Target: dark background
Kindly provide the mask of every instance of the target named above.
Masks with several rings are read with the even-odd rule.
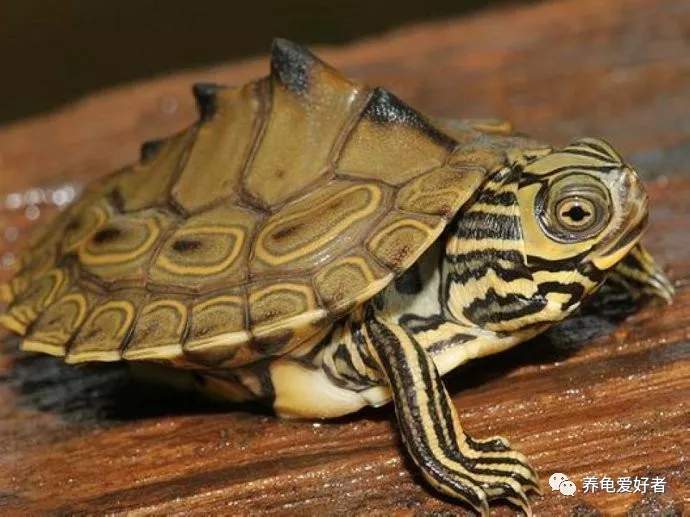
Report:
[[[0,123],[45,111],[95,90],[177,69],[202,66],[267,52],[272,37],[281,36],[306,44],[335,44],[365,37],[423,20],[440,20],[499,4],[509,4],[512,0],[437,0],[429,2],[421,0],[352,0],[346,1],[310,0],[119,0],[0,0]]]

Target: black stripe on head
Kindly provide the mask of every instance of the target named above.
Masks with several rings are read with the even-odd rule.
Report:
[[[593,138],[585,138],[576,141],[566,147],[563,151],[570,152],[574,150],[593,150],[598,153],[597,158],[601,159],[601,155],[610,160],[619,164],[622,164],[622,160],[619,154],[607,143],[599,139]]]
[[[556,272],[577,270],[579,265],[583,263],[589,251],[585,251],[574,256],[559,260],[549,260],[540,256],[532,255],[527,255],[527,263],[530,268],[552,272]]]
[[[479,279],[485,276],[491,269],[499,278],[505,282],[509,282],[520,279],[531,280],[533,275],[523,266],[516,265],[515,267],[505,267],[498,263],[488,261],[474,267],[470,264],[459,264],[449,275],[451,282],[464,284],[473,279]]]
[[[448,276],[449,280],[442,285],[443,293],[442,303],[446,304],[450,298],[451,287],[458,284],[463,285],[473,279],[479,279],[483,277],[491,270],[505,282],[521,279],[532,280],[532,272],[525,266],[523,254],[516,250],[497,249],[487,248],[487,249],[455,254],[446,253],[446,260],[449,266]]]
[[[585,251],[575,256],[559,260],[549,260],[542,257],[531,255],[527,256],[527,263],[532,270],[539,270],[551,272],[563,272],[576,271],[590,280],[595,283],[603,281],[606,273],[607,272],[597,269],[591,261],[586,260],[589,251]]]
[[[604,281],[606,275],[606,271],[602,271],[596,268],[591,261],[586,261],[588,262],[583,262],[578,265],[577,270],[582,276],[584,276],[594,283],[599,283]]]
[[[591,151],[586,148],[570,148],[562,152],[569,154],[591,158],[604,162],[604,157],[600,154]],[[610,159],[610,168],[618,168],[622,165],[620,163],[608,154],[604,155]]]
[[[462,213],[457,220],[457,226],[452,232],[457,238],[469,240],[492,239],[496,239],[514,241],[518,241],[522,239],[522,235],[519,217],[499,214],[489,214],[481,212],[469,211],[471,212]]]
[[[450,264],[454,264],[463,263],[471,261],[482,261],[487,260],[487,254],[489,259],[495,261],[502,260],[517,263],[524,263],[524,256],[518,250],[492,249],[488,249],[486,250],[482,250],[456,254],[446,254],[446,261]]]
[[[553,281],[555,282],[548,282],[540,283],[538,287],[540,294],[545,297],[548,293],[553,292],[561,293],[570,295],[570,299],[566,302],[562,304],[562,310],[566,311],[581,300],[584,295],[585,289],[583,285],[576,282],[567,284]]]
[[[504,296],[500,295],[492,288],[487,290],[485,297],[476,299],[467,307],[463,310],[464,317],[480,326],[487,324],[498,324],[505,321],[517,319],[526,316],[538,313],[545,307],[547,303],[546,299],[539,295],[528,298],[519,294],[511,293]]]
[[[532,174],[528,172],[524,172],[519,183],[520,189],[535,183],[545,183],[546,178],[565,172],[586,174],[594,172],[595,173],[606,174],[617,171],[620,167],[620,165],[613,165],[591,166],[577,164],[566,165],[552,169],[542,174]]]
[[[517,197],[513,191],[501,191],[497,192],[486,188],[477,198],[477,202],[483,203],[488,205],[508,207],[509,206],[517,206],[518,202]]]

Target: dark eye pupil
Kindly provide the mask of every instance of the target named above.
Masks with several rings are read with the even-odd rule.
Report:
[[[586,210],[582,206],[574,205],[562,214],[575,222],[580,222],[592,214]]]

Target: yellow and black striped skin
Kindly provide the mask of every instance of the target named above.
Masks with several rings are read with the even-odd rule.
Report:
[[[612,271],[639,292],[670,285],[638,244],[647,214],[646,193],[633,172],[605,142],[586,138],[560,150],[512,133],[508,124],[490,121],[447,122],[426,118],[384,90],[355,85],[297,45],[279,40],[274,46],[271,76],[240,88],[196,85],[201,122],[168,140],[145,145],[141,162],[94,184],[25,255],[20,273],[0,293],[11,304],[0,323],[25,336],[22,348],[63,357],[69,362],[126,360],[135,363],[160,363],[202,376],[204,392],[233,400],[263,400],[284,417],[328,418],[393,400],[407,449],[427,480],[437,489],[486,513],[489,500],[506,499],[529,511],[527,492],[538,489],[538,478],[523,455],[511,450],[505,438],[473,439],[464,432],[440,376],[471,359],[499,352],[535,335],[572,312]]]
[[[627,291],[635,300],[644,296],[653,297],[660,297],[670,304],[675,294],[675,289],[664,272],[654,261],[651,255],[641,246],[637,245],[616,265],[607,277],[606,284],[618,285]]]
[[[362,311],[355,311],[349,321],[325,339],[322,369],[341,386],[362,390],[386,380],[391,393],[368,395],[376,404],[392,396],[406,447],[428,481],[438,490],[462,500],[485,514],[492,499],[507,499],[529,513],[528,491],[538,490],[538,478],[524,456],[510,449],[505,439],[474,440],[463,431],[451,400],[440,382],[440,374],[474,358],[498,352],[536,335],[574,311],[583,300],[603,283],[610,269],[663,296],[662,285],[670,285],[638,243],[647,219],[647,197],[635,174],[606,143],[588,138],[524,163],[516,162],[493,173],[481,188],[475,199],[459,212],[442,241]],[[571,206],[585,207],[593,212],[590,226],[575,220],[575,227],[563,227],[557,218],[587,217]],[[546,213],[548,199],[559,195],[557,206],[570,208],[564,212]],[[418,302],[430,294],[436,301]],[[366,359],[370,353],[376,364]]]
[[[525,495],[528,490],[539,491],[538,477],[523,455],[510,449],[507,441],[500,437],[478,440],[473,439],[463,431],[454,405],[444,386],[431,356],[404,327],[378,319],[373,308],[369,308],[366,318],[365,334],[372,354],[387,378],[392,391],[401,434],[411,456],[429,483],[445,494],[462,500],[484,514],[488,512],[488,501],[495,499],[506,499],[529,512],[529,503]]]

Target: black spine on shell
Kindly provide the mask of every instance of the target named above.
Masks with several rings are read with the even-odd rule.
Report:
[[[405,126],[413,128],[433,141],[442,146],[450,150],[454,148],[456,144],[454,140],[430,124],[425,118],[412,108],[388,91],[382,88],[376,88],[368,104],[363,113],[363,117],[370,120],[376,124],[394,126],[394,125]]]
[[[203,122],[210,120],[214,115],[218,108],[217,92],[224,87],[214,83],[197,83],[193,85],[193,94],[196,101],[200,119]]]
[[[278,38],[273,41],[271,53],[271,76],[273,80],[281,85],[286,89],[298,95],[306,95],[309,90],[311,72],[314,67],[320,66],[325,67],[326,65],[304,47],[284,39]]]
[[[140,159],[142,162],[148,160],[157,154],[164,142],[164,140],[151,140],[143,143],[140,150]]]

